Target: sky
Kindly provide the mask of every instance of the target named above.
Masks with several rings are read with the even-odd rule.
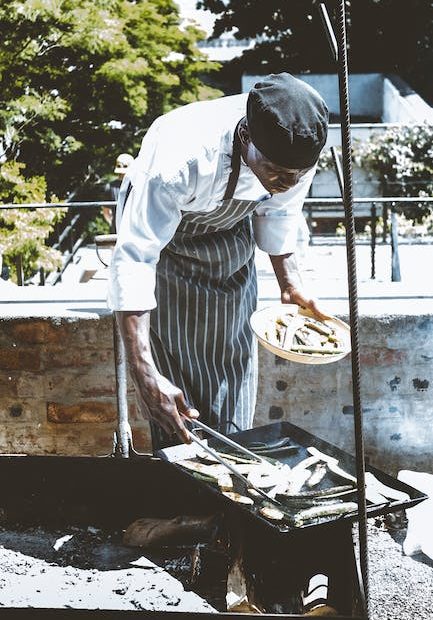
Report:
[[[191,19],[199,23],[200,27],[207,32],[208,36],[212,33],[214,21],[216,16],[209,11],[200,10],[196,9],[196,4],[197,0],[176,0],[176,4],[180,7],[180,16],[186,19]]]

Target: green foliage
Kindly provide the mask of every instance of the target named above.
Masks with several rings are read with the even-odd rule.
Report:
[[[104,217],[100,213],[93,218],[89,222],[86,228],[86,236],[92,243],[96,235],[105,235],[110,233],[110,225]]]
[[[41,266],[48,272],[61,265],[61,253],[45,245],[45,241],[57,222],[61,220],[67,209],[52,208],[32,209],[0,209],[0,254],[3,258],[3,263],[10,268],[12,279],[16,282],[16,258],[21,255],[23,259],[24,277],[28,278]],[[4,164],[0,167],[0,202],[5,203],[11,202],[19,203],[46,202],[46,183],[44,178],[35,176],[30,178],[23,177],[24,164],[12,161]]]
[[[353,155],[355,163],[379,174],[384,191],[384,195],[405,196],[427,196],[433,194],[433,126],[426,123],[421,125],[400,125],[374,135],[368,141],[360,141],[356,144]]]
[[[426,123],[419,125],[399,125],[373,135],[367,140],[363,141],[359,140],[353,142],[352,156],[354,165],[368,171],[380,180],[383,196],[401,196],[424,197],[433,195],[433,126]],[[420,203],[411,207],[405,204],[404,211],[408,218],[421,222],[432,209]],[[321,154],[319,161],[319,170],[333,169],[333,161],[329,150]]]
[[[336,69],[318,10],[322,0],[292,0],[283,2],[277,0],[199,0],[199,6],[208,9],[217,15],[214,33],[218,37],[222,32],[236,31],[236,37],[258,39],[255,48],[244,53],[241,59],[233,61],[233,65],[239,65],[239,70],[256,74],[282,71],[301,72],[335,73]],[[429,0],[347,0],[345,4],[347,12],[350,71],[354,73],[365,72],[398,73],[425,97],[433,101],[433,84],[431,77],[433,54],[433,3]],[[326,5],[336,32],[339,26],[337,3],[328,1]]]
[[[422,125],[411,125],[394,127],[382,133],[372,136],[370,140],[361,142],[357,145],[353,155],[355,163],[377,173],[381,182],[384,196],[417,196],[424,197],[433,195],[433,127],[426,123]],[[421,222],[429,214],[431,209],[427,206],[420,203],[418,205],[404,206],[404,214],[410,220]]]
[[[0,161],[23,161],[30,177],[46,177],[48,191],[61,195],[80,185],[90,168],[101,176],[111,170],[115,157],[122,151],[135,153],[147,128],[157,115],[193,99],[216,95],[203,87],[199,77],[214,67],[201,53],[195,43],[206,35],[195,28],[181,29],[178,7],[173,0],[3,0],[0,4],[0,31],[2,42],[0,53]]]

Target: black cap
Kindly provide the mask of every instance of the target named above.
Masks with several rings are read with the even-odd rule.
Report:
[[[315,164],[326,141],[329,115],[326,104],[317,91],[306,83],[287,73],[267,75],[251,89],[247,102],[247,117],[250,136],[255,147],[270,161],[285,168],[302,169],[311,167]]]

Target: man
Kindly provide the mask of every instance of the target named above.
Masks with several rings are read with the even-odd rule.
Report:
[[[154,448],[177,435],[184,443],[190,440],[184,420],[200,415],[205,422],[225,433],[250,427],[255,405],[255,343],[249,324],[249,317],[256,307],[255,243],[269,254],[281,291],[281,301],[295,303],[311,309],[319,319],[323,317],[315,302],[303,293],[294,255],[302,205],[314,175],[316,163],[327,137],[328,109],[318,93],[305,83],[286,73],[264,77],[249,93],[189,104],[157,119],[146,134],[138,157],[128,170],[120,192],[117,213],[118,241],[113,254],[109,287],[109,306],[115,311],[126,350],[140,408],[151,421]]]
[[[117,201],[118,199],[120,187],[127,170],[129,166],[134,160],[133,156],[127,153],[122,153],[118,155],[115,163],[114,172],[118,177],[104,186],[104,198],[107,200]],[[104,218],[110,226],[110,231],[114,233],[113,209],[110,207],[102,207],[102,213]]]

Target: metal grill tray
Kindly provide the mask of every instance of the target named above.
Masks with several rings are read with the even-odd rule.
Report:
[[[246,447],[256,442],[265,443],[273,443],[285,438],[289,438],[292,445],[299,448],[295,453],[283,453],[272,455],[275,459],[292,467],[308,456],[307,447],[313,446],[325,454],[338,459],[340,467],[356,477],[356,462],[353,456],[330,443],[311,434],[291,423],[284,421],[232,434],[228,436],[238,443]],[[234,502],[213,486],[196,479],[190,472],[178,465],[177,461],[188,458],[188,446],[181,445],[167,448],[158,451],[157,456],[170,462],[186,476],[195,480],[198,485],[205,486],[225,504],[235,505],[237,509],[272,528],[284,533],[296,530],[303,530],[320,526],[329,526],[343,521],[353,522],[358,520],[358,512],[322,518],[313,522],[297,526],[273,522],[269,521],[260,515],[256,506],[245,506]],[[371,517],[386,514],[411,507],[426,499],[426,495],[416,489],[373,467],[366,466],[366,471],[370,472],[381,482],[390,488],[409,494],[409,500],[391,500],[385,504],[374,504],[367,501],[367,516]],[[328,474],[317,488],[322,489],[344,483],[329,479]],[[221,441],[214,439],[209,439],[209,446],[223,451],[228,449]],[[357,501],[357,494],[355,490],[353,494],[346,496],[345,501]]]

